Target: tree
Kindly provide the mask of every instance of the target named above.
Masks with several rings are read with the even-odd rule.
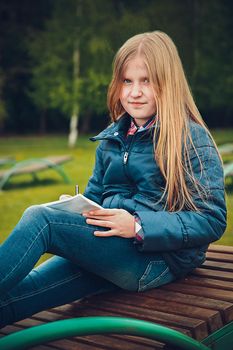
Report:
[[[71,116],[71,127],[72,131],[69,138],[69,142],[71,146],[75,143],[79,112],[91,102],[93,108],[101,109],[102,105],[94,98],[91,99],[90,95],[94,85],[96,90],[102,87],[107,81],[105,73],[101,69],[102,65],[97,67],[93,60],[88,67],[89,60],[88,57],[92,52],[100,49],[106,53],[108,49],[106,42],[97,36],[93,27],[96,27],[95,13],[95,9],[92,9],[93,5],[85,3],[79,0],[75,1],[74,0],[67,2],[62,0],[54,4],[53,17],[46,22],[45,29],[31,38],[29,45],[30,53],[34,63],[32,69],[32,85],[33,89],[30,94],[37,106],[43,110],[50,108],[56,108],[62,111],[66,115]],[[85,13],[85,22],[83,19],[82,11]]]
[[[117,48],[129,37],[139,31],[149,30],[148,20],[130,11],[125,7],[123,2],[110,2],[106,0],[91,1],[71,0],[69,2],[62,0],[54,3],[53,16],[45,23],[45,29],[33,37],[29,45],[31,55],[34,63],[32,67],[32,83],[33,89],[30,94],[36,104],[43,110],[50,108],[56,108],[60,110],[66,115],[71,117],[71,127],[73,131],[69,138],[70,145],[74,144],[76,136],[76,131],[79,118],[78,113],[87,130],[91,115],[106,113],[106,99],[107,87],[111,78],[112,59]]]
[[[43,0],[36,2],[31,7],[31,0],[26,0],[19,2],[16,0],[6,1],[8,0],[0,0],[0,51],[1,85],[2,117],[4,115],[4,119],[2,118],[2,131],[8,130],[15,132],[23,132],[31,130],[37,130],[36,120],[37,114],[31,100],[27,95],[26,91],[29,83],[30,75],[30,66],[29,57],[25,45],[25,40],[28,36],[28,33],[40,29],[43,22],[50,12],[50,3],[54,0]],[[32,113],[34,118],[32,118]]]
[[[66,126],[75,109],[79,112],[78,128],[87,131],[92,127],[103,126],[103,114],[107,114],[106,103],[107,86],[111,78],[111,65],[114,54],[126,39],[137,33],[157,29],[167,32],[174,40],[177,45],[195,97],[204,117],[210,126],[230,123],[233,109],[232,86],[233,81],[232,70],[233,49],[232,40],[232,17],[233,3],[226,0],[201,1],[197,0],[184,0],[177,2],[170,0],[149,0],[143,3],[138,0],[92,0],[42,0],[31,6],[30,0],[24,0],[23,2],[2,0],[0,4],[0,104],[2,129],[21,132],[37,130],[40,123],[40,129],[46,131],[46,123],[56,125]],[[77,9],[81,3],[82,13]],[[216,117],[214,123],[213,113]]]
[[[199,0],[195,0],[195,10],[194,14],[196,19],[196,25],[195,32],[196,38],[194,67],[193,74],[193,80],[194,92],[197,98],[201,108],[207,115],[210,114],[215,121],[212,120],[212,125],[219,125],[219,117],[221,114],[221,121],[222,125],[230,124],[230,120],[233,109],[233,77],[232,64],[233,60],[232,25],[233,6],[232,2],[216,0],[209,2],[203,2]]]

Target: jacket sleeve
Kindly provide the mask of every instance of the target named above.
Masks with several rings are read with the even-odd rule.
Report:
[[[101,145],[99,145],[96,150],[95,164],[94,169],[92,175],[89,180],[85,189],[84,194],[86,197],[92,200],[101,205],[102,204],[102,200],[103,188],[102,181],[104,172],[102,162],[102,156]]]
[[[225,202],[224,179],[222,164],[220,160],[217,152],[209,137],[203,128],[199,137],[195,145],[197,153],[192,151],[191,160],[194,176],[199,182],[207,194],[207,198],[203,201],[197,194],[194,201],[199,210],[198,212],[194,211],[181,211],[177,212],[159,211],[137,211],[136,213],[140,219],[142,228],[144,233],[144,239],[139,249],[142,251],[171,251],[186,248],[198,247],[212,242],[219,239],[224,232],[226,227],[226,207]]]

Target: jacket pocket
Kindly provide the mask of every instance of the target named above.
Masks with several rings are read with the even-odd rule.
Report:
[[[171,272],[168,266],[165,261],[161,260],[157,260],[159,261],[151,261],[146,268],[146,269],[139,281],[138,291],[140,292],[157,287],[170,282],[174,280],[176,278],[175,277]]]

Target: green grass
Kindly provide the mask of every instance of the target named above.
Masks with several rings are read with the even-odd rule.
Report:
[[[1,214],[0,227],[0,241],[4,240],[20,218],[25,208],[33,204],[38,204],[58,199],[59,195],[65,193],[70,194],[74,194],[74,184],[79,184],[81,193],[83,191],[91,173],[94,162],[94,152],[96,147],[96,143],[90,142],[87,137],[80,137],[77,144],[76,148],[71,150],[67,146],[67,138],[64,136],[52,136],[40,137],[12,137],[8,138],[2,137],[0,140],[0,157],[8,155],[13,156],[18,161],[30,158],[41,157],[45,157],[51,155],[57,155],[68,154],[73,157],[73,161],[64,164],[64,169],[72,180],[72,184],[64,184],[60,176],[52,170],[45,171],[38,174],[40,181],[35,184],[30,175],[23,175],[11,179],[6,189],[0,193],[0,210]],[[228,179],[226,184],[228,215],[228,224],[226,232],[218,243],[228,245],[233,245],[233,179]],[[233,129],[226,130],[214,130],[213,135],[217,143],[220,144],[233,141]],[[224,157],[224,161],[233,161],[233,155]]]
[[[87,137],[80,137],[78,141],[75,149],[70,150],[67,146],[67,137],[63,136],[50,136],[48,137],[13,137],[0,139],[0,157],[8,155],[13,156],[18,161],[30,158],[41,157],[45,157],[51,155],[59,155],[68,154],[72,156],[73,160],[63,165],[63,168],[72,180],[72,184],[65,184],[60,176],[54,170],[47,170],[38,174],[39,182],[35,183],[30,175],[23,175],[15,177],[10,180],[9,185],[0,194],[0,211],[1,215],[0,226],[0,242],[6,238],[20,218],[25,208],[34,204],[38,204],[58,199],[59,195],[64,193],[74,195],[74,185],[77,183],[80,187],[80,192],[83,192],[88,179],[91,174],[94,161],[94,156],[96,143],[90,142]],[[40,260],[40,262],[46,259],[47,255]]]

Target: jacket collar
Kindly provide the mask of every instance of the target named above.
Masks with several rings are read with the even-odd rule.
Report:
[[[111,124],[105,129],[95,136],[90,138],[91,141],[95,141],[103,139],[115,139],[119,138],[124,139],[130,126],[131,122],[131,118],[129,114],[125,113],[120,119],[115,122]],[[159,121],[158,121],[151,127],[154,128],[158,126],[159,126]]]
[[[121,136],[124,137],[130,125],[131,119],[130,117],[126,112],[120,119],[115,122],[114,122],[111,124],[105,129],[95,136],[90,138],[90,140],[95,141],[102,139],[109,138],[117,138],[117,136]]]

